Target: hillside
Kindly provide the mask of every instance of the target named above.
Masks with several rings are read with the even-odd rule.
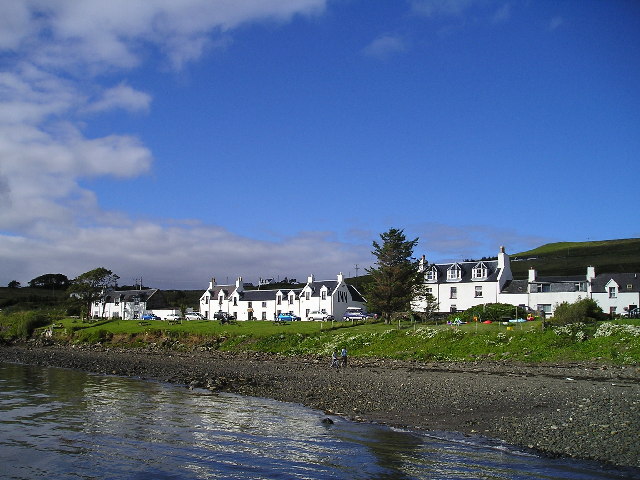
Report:
[[[620,239],[588,242],[562,242],[546,244],[532,250],[516,254],[510,255],[512,272],[515,278],[526,278],[530,267],[535,268],[540,275],[548,276],[575,275],[586,274],[586,266],[594,266],[597,273],[632,272],[640,272],[640,239]]]

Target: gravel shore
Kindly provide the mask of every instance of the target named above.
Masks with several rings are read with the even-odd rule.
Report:
[[[347,418],[421,430],[461,432],[495,438],[549,455],[588,459],[620,466],[640,467],[640,368],[581,364],[533,365],[494,363],[419,363],[371,359],[350,359],[347,368],[329,368],[329,359],[270,356],[262,354],[230,354],[206,351],[189,353],[92,347],[22,346],[0,346],[0,361],[79,369],[95,373],[138,377],[298,403]]]

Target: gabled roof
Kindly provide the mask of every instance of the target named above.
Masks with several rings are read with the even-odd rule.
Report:
[[[610,280],[614,280],[618,284],[620,293],[629,292],[640,292],[640,273],[606,273],[597,275],[592,282],[592,293],[602,293],[607,291],[605,287]],[[628,288],[629,285],[632,288]]]
[[[326,280],[322,281],[315,281],[308,284],[304,287],[309,286],[312,292],[312,296],[319,296],[321,290],[324,285],[326,287],[330,295],[334,292],[338,284],[338,280]]]
[[[366,302],[366,300],[355,287],[349,284],[346,284],[349,291],[351,295],[353,301],[362,302]]]
[[[426,271],[431,270],[433,267],[438,273],[437,283],[452,283],[454,282],[447,282],[447,271],[455,265],[459,266],[461,270],[461,280],[454,283],[462,283],[468,282],[472,283],[497,281],[498,276],[501,270],[498,266],[498,260],[492,260],[488,261],[482,260],[484,261],[460,262],[455,262],[443,264],[432,264],[427,266]],[[472,280],[472,270],[480,263],[484,264],[488,270],[488,276],[480,280]],[[437,282],[429,282],[433,284]]]

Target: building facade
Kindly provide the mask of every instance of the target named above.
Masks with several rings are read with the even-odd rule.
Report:
[[[348,307],[365,307],[365,300],[356,288],[346,283],[342,274],[338,274],[336,280],[317,281],[313,276],[308,277],[307,282],[303,288],[262,289],[254,290],[245,289],[241,276],[234,285],[217,285],[215,279],[211,280],[207,289],[200,298],[200,312],[204,318],[213,319],[216,312],[223,312],[233,316],[238,320],[273,320],[281,313],[292,313],[298,316],[303,320],[307,320],[311,312],[320,311],[336,318],[342,318]]]
[[[564,302],[572,303],[585,298],[590,298],[597,302],[604,312],[613,315],[625,315],[629,312],[637,310],[640,303],[640,282],[638,273],[610,273],[596,274],[594,266],[586,267],[586,275],[568,276],[539,276],[534,268],[529,270],[527,279],[514,280],[511,270],[509,257],[502,246],[496,260],[465,262],[427,265],[423,255],[421,262],[421,270],[424,274],[425,286],[438,303],[440,312],[452,312],[465,310],[474,306],[491,303],[503,303],[527,308],[548,316],[553,315],[556,306]],[[417,300],[412,303],[413,311],[422,311],[425,307],[425,300]]]

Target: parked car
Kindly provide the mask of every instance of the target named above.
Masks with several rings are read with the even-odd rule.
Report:
[[[328,314],[324,311],[311,311],[307,317],[308,320],[313,321],[329,321],[333,320],[333,315]]]
[[[143,314],[141,318],[143,320],[160,320],[160,317],[152,313],[146,313],[148,314]]]
[[[214,314],[214,319],[219,320],[223,323],[227,323],[233,320],[236,320],[234,316],[226,312],[220,311],[219,311]]]
[[[165,318],[165,320],[173,321],[177,321],[182,320],[182,316],[180,314],[176,314],[175,313],[171,314],[168,314]]]
[[[198,312],[189,312],[185,314],[185,319],[188,320],[204,320],[204,317]]]
[[[299,321],[302,319],[298,316],[297,316],[291,312],[287,312],[289,313],[282,313],[278,314],[277,319],[279,321]]]
[[[346,321],[349,320],[362,320],[374,317],[370,314],[359,307],[348,307],[342,319]]]

